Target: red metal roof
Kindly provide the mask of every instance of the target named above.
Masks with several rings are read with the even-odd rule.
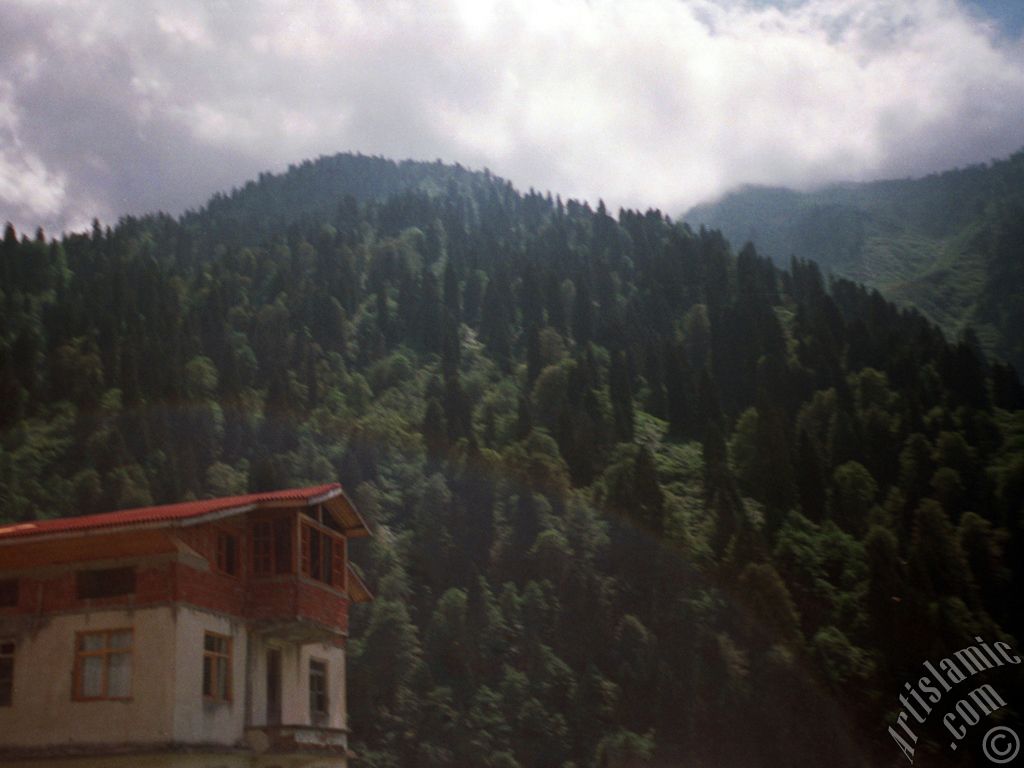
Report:
[[[235,509],[242,510],[276,502],[293,501],[308,504],[322,496],[341,489],[340,483],[332,483],[310,487],[194,501],[124,510],[100,514],[17,523],[0,527],[0,541],[17,538],[51,534],[81,532],[97,529],[165,522],[170,524],[219,512],[224,512]]]

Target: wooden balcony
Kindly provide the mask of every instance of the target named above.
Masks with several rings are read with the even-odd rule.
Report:
[[[287,575],[260,579],[251,579],[247,585],[246,614],[255,632],[300,643],[328,641],[347,634],[349,600],[344,592],[300,576]]]

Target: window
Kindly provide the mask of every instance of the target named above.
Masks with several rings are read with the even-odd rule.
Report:
[[[130,628],[92,632],[79,632],[76,637],[76,653],[73,698],[77,700],[108,700],[127,699],[131,698],[133,647],[133,632]]]
[[[338,533],[344,533],[335,516],[323,505],[318,505],[309,511],[309,516],[313,518],[322,525]]]
[[[332,580],[332,556],[333,552],[332,539],[327,535],[312,528],[309,532],[310,539],[309,558],[309,575],[315,579],[330,584]]]
[[[18,605],[19,593],[19,583],[17,579],[8,579],[4,580],[0,580],[0,607],[15,607]]]
[[[311,659],[309,665],[309,686],[311,719],[327,717],[328,711],[327,668],[326,662]]]
[[[345,544],[344,539],[337,538],[325,530],[304,523],[302,527],[302,573],[311,578],[340,588],[344,588],[344,572]]]
[[[283,518],[273,521],[264,521],[256,523],[253,530],[252,564],[254,574],[259,575],[287,574],[293,572],[292,555],[292,528],[290,519]]]
[[[112,597],[131,594],[135,593],[136,578],[134,568],[127,568],[81,571],[76,574],[76,591],[78,599],[101,598]]]
[[[0,641],[0,707],[6,707],[12,705],[13,684],[14,658],[15,644],[11,641]]]
[[[220,530],[217,534],[216,559],[216,567],[218,571],[225,574],[234,576],[238,574],[238,537]]]
[[[202,685],[204,698],[214,702],[231,702],[231,656],[232,642],[230,637],[208,632],[204,635],[203,678]]]

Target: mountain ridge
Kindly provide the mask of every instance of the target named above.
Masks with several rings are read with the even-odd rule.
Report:
[[[1019,343],[1024,317],[1014,314],[1021,308],[1008,289],[1024,294],[1024,274],[1019,265],[1024,242],[1016,242],[1015,225],[1024,214],[1024,152],[1017,152],[1008,158],[916,178],[840,183],[805,192],[779,187],[747,186],[713,202],[693,207],[680,217],[692,225],[719,228],[733,244],[749,241],[782,266],[792,256],[815,260],[828,272],[862,282],[901,304],[918,307],[953,339],[969,329],[977,333],[987,351],[1012,362],[1019,370],[1024,364],[1024,347]]]

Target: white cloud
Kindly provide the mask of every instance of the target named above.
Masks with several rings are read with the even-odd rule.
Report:
[[[954,0],[760,0],[562,0],[485,0],[207,3],[200,0],[81,3],[12,1],[0,6],[0,27],[16,31],[0,53],[0,78],[10,84],[0,105],[17,118],[17,143],[4,142],[0,160],[0,214],[23,226],[67,226],[94,212],[102,217],[199,205],[210,193],[307,157],[347,150],[485,166],[518,184],[620,205],[661,207],[672,213],[743,182],[805,186],[834,180],[917,174],[1006,155],[1024,144],[1024,41],[1009,39]]]
[[[43,221],[60,215],[64,206],[66,181],[61,175],[51,173],[40,158],[25,146],[19,135],[19,115],[12,101],[12,85],[8,82],[0,80],[0,206],[22,217]]]

